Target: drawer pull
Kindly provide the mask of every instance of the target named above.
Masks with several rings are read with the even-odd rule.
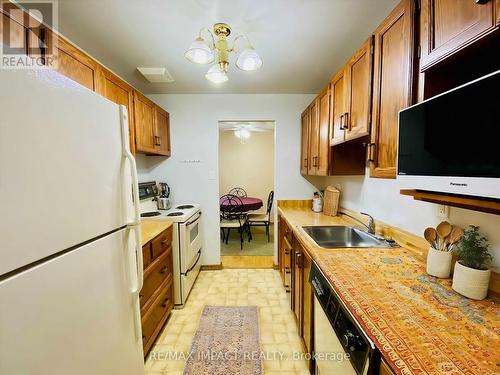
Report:
[[[164,266],[160,271],[159,273],[161,274],[165,274],[166,270],[167,272],[168,266]]]
[[[166,308],[169,304],[169,300],[167,297],[167,300],[166,298],[161,306],[162,308]]]
[[[167,238],[165,239],[160,243],[163,245],[167,243],[168,241],[169,243],[169,239]]]

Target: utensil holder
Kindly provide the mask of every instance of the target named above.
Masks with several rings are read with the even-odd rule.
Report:
[[[428,274],[440,278],[449,278],[450,276],[452,257],[452,253],[445,251],[440,251],[430,247],[427,257],[427,265],[426,270]]]

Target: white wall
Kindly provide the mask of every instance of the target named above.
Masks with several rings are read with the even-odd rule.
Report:
[[[169,111],[172,153],[172,157],[166,160],[160,157],[140,156],[137,160],[141,178],[146,179],[150,178],[167,181],[171,188],[173,202],[194,202],[201,203],[204,217],[204,251],[201,264],[220,264],[219,213],[218,199],[219,195],[218,160],[218,121],[243,120],[272,120],[276,121],[275,174],[275,199],[309,199],[314,188],[308,181],[301,177],[299,169],[300,147],[300,117],[302,110],[314,99],[314,95],[246,94],[180,95],[150,95],[151,99]]]
[[[240,187],[244,189],[250,197],[260,198],[264,205],[258,212],[265,212],[267,199],[270,191],[274,190],[274,128],[264,132],[250,132],[250,137],[242,142],[240,139],[235,136],[234,131],[222,130],[219,133],[219,196],[226,194],[234,187]],[[275,203],[270,217],[273,217]]]
[[[342,176],[325,178],[317,177],[307,177],[317,188],[323,188],[329,185],[334,186],[341,185],[341,205],[346,208],[354,210],[367,212],[376,218],[389,224],[399,227],[422,237],[425,227],[437,225],[442,219],[437,217],[437,205],[431,203],[416,201],[411,197],[402,195],[398,192],[402,188],[398,180],[378,179],[361,176]],[[465,227],[471,224],[480,226],[480,230],[489,240],[491,253],[495,257],[493,262],[496,267],[500,267],[500,216],[491,214],[450,207],[450,213],[448,221],[453,224]],[[369,175],[368,169],[365,176]]]

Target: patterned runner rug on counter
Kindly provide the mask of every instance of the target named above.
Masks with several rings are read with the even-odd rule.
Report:
[[[202,313],[199,326],[194,338],[184,372],[185,375],[226,375],[230,374],[253,375],[263,375],[262,360],[260,353],[258,315],[257,307],[206,306]]]

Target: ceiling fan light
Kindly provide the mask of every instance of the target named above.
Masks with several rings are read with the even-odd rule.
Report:
[[[240,69],[246,71],[251,71],[259,69],[262,65],[262,60],[258,54],[253,47],[249,47],[241,51],[236,61],[236,66]]]
[[[226,73],[222,70],[221,70],[219,65],[215,63],[208,71],[205,76],[208,80],[212,82],[217,84],[222,83],[228,81],[228,77]]]
[[[240,139],[249,139],[251,135],[250,131],[244,128],[241,128],[234,131],[235,136]]]
[[[185,53],[185,56],[189,61],[200,64],[204,64],[211,63],[214,59],[214,54],[213,52],[203,38],[199,37],[192,42],[189,48]]]

